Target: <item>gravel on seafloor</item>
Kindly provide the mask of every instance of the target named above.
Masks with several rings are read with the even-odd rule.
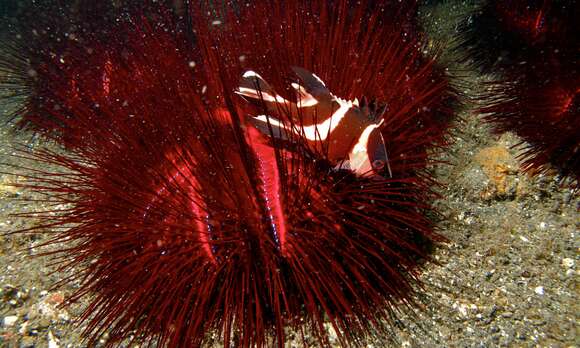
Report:
[[[439,157],[445,163],[434,168],[435,177],[443,184],[439,190],[441,198],[434,203],[441,214],[438,229],[450,241],[434,251],[433,259],[440,265],[428,264],[420,277],[425,284],[420,300],[425,306],[413,314],[401,312],[401,325],[393,328],[395,341],[377,341],[367,347],[579,347],[580,339],[577,333],[579,315],[579,220],[580,197],[570,186],[561,185],[556,175],[541,175],[533,178],[521,172],[517,157],[519,140],[514,134],[493,135],[473,112],[473,105],[466,105],[454,125],[453,145]],[[39,251],[37,246],[48,239],[48,234],[0,235],[0,347],[21,348],[44,347],[85,347],[80,337],[83,327],[75,321],[88,300],[64,309],[60,306],[66,295],[72,293],[79,283],[73,283],[54,290],[54,285],[68,275],[56,271],[47,257],[35,256]],[[0,174],[0,233],[32,226],[32,220],[15,217],[11,214],[43,210],[42,204],[24,203],[24,199],[35,198],[35,194],[11,185],[20,183],[24,178],[14,175]],[[457,21],[470,5],[457,1],[443,1],[442,5],[425,7],[421,11],[428,31],[435,41],[452,35]],[[29,134],[14,131],[8,123],[0,128],[0,163],[16,163],[13,146],[33,140]],[[462,93],[471,97],[487,78],[465,68],[464,78],[468,83]],[[287,347],[302,347],[298,334],[296,340],[288,342]],[[329,325],[333,345],[338,345],[336,335]],[[15,105],[0,105],[1,113]],[[106,333],[96,347],[106,342]]]

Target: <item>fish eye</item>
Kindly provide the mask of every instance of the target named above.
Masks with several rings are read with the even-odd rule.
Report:
[[[385,161],[381,160],[374,160],[372,163],[373,168],[376,170],[380,170],[384,169],[385,165]]]

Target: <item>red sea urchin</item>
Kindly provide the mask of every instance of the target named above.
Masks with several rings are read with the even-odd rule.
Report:
[[[82,318],[88,321],[86,334],[92,341],[107,331],[110,347],[130,337],[168,347],[199,346],[210,341],[214,332],[229,346],[233,341],[239,346],[285,345],[289,329],[310,334],[321,346],[330,344],[324,322],[332,324],[342,345],[359,345],[362,339],[387,330],[401,306],[411,306],[421,260],[427,258],[428,243],[439,240],[428,217],[431,181],[425,173],[429,148],[444,144],[445,130],[451,114],[452,90],[431,59],[423,58],[418,41],[397,29],[398,24],[373,1],[340,1],[258,2],[217,13],[198,8],[190,16],[198,51],[192,51],[175,26],[134,18],[130,27],[121,26],[95,58],[94,66],[109,66],[105,85],[102,76],[77,83],[78,96],[70,96],[68,80],[56,80],[50,99],[60,107],[50,109],[52,119],[76,134],[68,155],[42,151],[35,159],[64,167],[66,174],[41,172],[30,177],[30,187],[46,194],[56,204],[67,203],[68,209],[48,218],[47,227],[60,226],[50,243],[65,242],[68,247],[56,253],[65,268],[74,267],[81,289],[67,301],[73,302],[90,292],[95,295]],[[353,145],[339,151],[335,148],[378,126],[388,155],[387,166],[343,166]],[[371,128],[356,126],[323,139],[304,140],[306,123],[333,118],[339,98],[353,99],[365,95],[379,102],[349,103],[345,118],[355,118]],[[272,91],[257,88],[254,107],[235,94],[248,69],[260,72],[287,101],[272,107],[264,96]],[[337,97],[308,114],[292,110],[321,84],[329,89],[323,95]],[[270,126],[273,119],[296,127],[280,138]],[[250,120],[260,114],[266,114],[266,127],[254,128]],[[309,70],[322,78],[317,87],[308,82]],[[296,80],[290,72],[293,65],[307,68],[299,70],[302,80]],[[244,19],[250,11],[255,19]]]
[[[70,1],[66,7],[58,0],[47,0],[42,2],[32,3],[21,2],[17,7],[13,18],[2,20],[3,29],[6,33],[0,44],[0,69],[3,74],[11,77],[11,79],[3,79],[0,83],[4,96],[10,98],[19,97],[24,99],[24,105],[11,116],[19,116],[20,126],[30,126],[36,130],[44,132],[51,126],[46,111],[53,105],[45,99],[53,84],[50,79],[69,79],[75,74],[79,74],[84,71],[91,72],[90,66],[81,64],[69,65],[68,60],[71,54],[77,54],[71,49],[75,42],[85,46],[87,42],[94,43],[103,40],[108,34],[109,24],[113,24],[111,3],[106,1],[97,2],[91,1]],[[66,70],[73,67],[76,71]],[[93,14],[100,13],[99,17]],[[69,89],[74,90],[73,85]]]
[[[62,119],[54,119],[55,113],[59,117],[77,118],[60,107],[67,107],[74,99],[83,103],[81,92],[93,97],[97,94],[106,94],[106,89],[104,85],[111,74],[111,62],[107,60],[107,43],[111,40],[120,40],[120,32],[112,29],[145,13],[152,17],[169,16],[170,11],[152,3],[132,0],[112,1],[76,0],[71,1],[47,0],[39,2],[22,3],[14,18],[4,20],[6,35],[0,42],[0,73],[5,77],[0,82],[0,87],[3,92],[0,98],[9,99],[19,98],[23,100],[22,107],[7,115],[18,120],[18,125],[70,145],[83,135],[81,129],[73,127]],[[81,83],[85,85],[81,88],[77,87]]]
[[[580,138],[577,131],[580,126],[580,62],[579,57],[580,39],[578,3],[569,1],[549,0],[527,1],[511,0],[507,1],[489,1],[473,16],[469,25],[465,45],[476,65],[489,72],[496,70],[502,73],[481,99],[485,105],[479,110],[495,127],[498,132],[511,131],[519,135],[525,143],[523,156],[524,169],[532,173],[544,172],[551,167],[557,168],[563,176],[580,178]]]
[[[552,168],[556,168],[563,177],[580,178],[580,137],[578,133],[580,126],[580,71],[571,69],[567,75],[563,72],[549,76],[538,72],[531,71],[514,81],[504,81],[490,87],[483,98],[484,106],[479,109],[486,119],[494,125],[495,131],[499,133],[507,131],[513,132],[523,139],[522,145],[523,151],[521,157],[523,161],[523,169],[532,174],[545,172]]]
[[[488,0],[481,3],[469,18],[462,26],[462,37],[461,44],[469,53],[467,57],[472,60],[476,66],[485,72],[506,69],[508,73],[527,66],[530,60],[539,64],[542,60],[548,63],[547,54],[551,59],[568,60],[576,56],[578,44],[577,37],[578,29],[575,25],[578,14],[578,5],[575,1],[559,0],[516,0],[498,1]]]

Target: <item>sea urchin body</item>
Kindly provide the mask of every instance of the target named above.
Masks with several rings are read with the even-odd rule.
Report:
[[[520,136],[525,144],[522,156],[523,168],[530,173],[541,173],[555,167],[563,176],[580,178],[580,138],[577,133],[580,122],[579,100],[580,96],[580,75],[578,15],[578,7],[575,2],[552,0],[541,0],[531,1],[511,0],[507,1],[488,1],[473,15],[464,41],[470,56],[479,67],[488,72],[499,72],[499,76],[482,98],[483,107],[479,110],[498,132],[511,131]]]
[[[60,107],[51,109],[51,118],[75,134],[69,154],[39,153],[37,159],[64,167],[66,174],[40,173],[30,178],[30,188],[47,193],[55,203],[71,207],[49,218],[48,225],[71,227],[57,232],[52,242],[66,242],[70,247],[57,253],[66,267],[82,268],[76,277],[82,287],[68,301],[73,302],[88,293],[95,294],[83,317],[88,323],[86,335],[94,340],[107,331],[111,346],[132,337],[170,347],[201,346],[217,334],[228,347],[233,341],[244,347],[272,344],[284,347],[289,329],[310,334],[321,345],[329,345],[325,322],[333,326],[342,345],[354,345],[377,332],[382,333],[400,306],[411,305],[421,259],[426,260],[428,243],[439,240],[428,217],[431,181],[423,175],[430,146],[443,145],[452,93],[431,60],[421,56],[418,43],[397,32],[372,2],[318,1],[280,5],[266,2],[250,6],[261,17],[271,8],[278,17],[266,23],[273,28],[284,22],[282,37],[287,38],[270,52],[267,45],[249,38],[246,43],[232,41],[231,32],[248,35],[256,29],[231,17],[240,7],[222,14],[223,28],[201,11],[191,16],[198,52],[191,52],[175,28],[141,19],[93,58],[97,68],[107,74],[77,83],[78,95],[69,95],[67,78],[57,81],[50,97]],[[294,65],[306,79],[321,75],[316,88],[329,87],[323,95],[332,98],[307,114],[296,106],[317,94],[311,83],[297,84],[289,72]],[[252,68],[273,83],[273,92],[255,87],[253,108],[240,95],[240,80]],[[303,135],[310,124],[341,118],[350,126],[322,137],[319,131],[309,140]],[[307,46],[315,40],[308,38],[298,52],[298,42],[318,22],[335,47]],[[386,47],[369,41],[390,38],[398,45]],[[286,98],[274,107],[268,104],[267,94]],[[356,95],[374,98],[376,102],[353,102]],[[335,57],[332,48],[344,53],[346,58]],[[279,121],[278,133],[271,127],[274,120]],[[291,22],[301,15],[304,21]],[[294,96],[286,87],[293,86]]]

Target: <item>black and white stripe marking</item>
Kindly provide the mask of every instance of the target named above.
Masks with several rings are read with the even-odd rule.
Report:
[[[381,133],[380,128],[384,121],[382,117],[386,109],[379,110],[363,101],[360,106],[358,100],[348,101],[337,97],[330,92],[322,80],[314,74],[302,68],[294,67],[294,71],[302,83],[291,83],[296,93],[297,101],[293,102],[277,94],[274,90],[260,75],[253,71],[247,71],[243,75],[236,93],[265,108],[266,113],[251,116],[252,123],[264,134],[280,139],[287,140],[292,135],[301,137],[315,147],[324,145],[328,150],[328,160],[340,166],[340,169],[348,169],[360,176],[371,176],[386,166],[391,176],[385,143]],[[285,119],[277,118],[271,115],[283,115]]]

